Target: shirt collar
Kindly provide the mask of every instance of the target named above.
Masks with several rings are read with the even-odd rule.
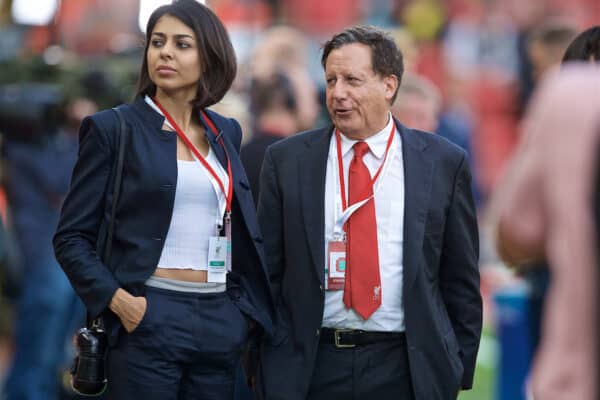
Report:
[[[372,153],[377,159],[381,159],[384,157],[390,132],[394,123],[391,113],[388,113],[388,123],[382,130],[375,134],[364,140],[369,146],[369,148]],[[351,150],[353,146],[359,140],[354,140],[347,137],[342,132],[341,137],[341,144],[342,158]]]

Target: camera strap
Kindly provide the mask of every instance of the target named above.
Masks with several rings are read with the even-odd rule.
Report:
[[[112,247],[112,240],[114,229],[114,223],[122,179],[124,159],[128,132],[126,128],[126,123],[119,106],[112,108],[117,115],[118,123],[117,139],[118,145],[118,152],[114,171],[113,175],[114,177],[110,218],[106,236],[104,253],[102,258],[103,264],[108,265],[110,259]],[[87,328],[94,328],[103,329],[103,321],[101,316],[92,320],[88,313],[87,318]]]

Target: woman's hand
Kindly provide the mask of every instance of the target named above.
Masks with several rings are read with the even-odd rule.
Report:
[[[143,318],[145,314],[147,306],[146,297],[137,297],[133,296],[123,289],[119,288],[114,294],[109,307],[120,319],[124,327],[128,333],[133,332],[137,327]]]

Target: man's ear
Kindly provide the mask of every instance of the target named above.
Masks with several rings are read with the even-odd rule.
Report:
[[[399,81],[397,76],[395,75],[389,75],[384,77],[383,78],[383,82],[385,86],[385,96],[387,101],[391,104],[393,96],[397,91],[399,85]]]

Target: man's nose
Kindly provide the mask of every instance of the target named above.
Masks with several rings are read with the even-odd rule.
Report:
[[[337,81],[331,85],[330,90],[332,98],[337,99],[342,99],[346,97],[347,95],[347,91],[345,86],[342,82],[338,81]]]

